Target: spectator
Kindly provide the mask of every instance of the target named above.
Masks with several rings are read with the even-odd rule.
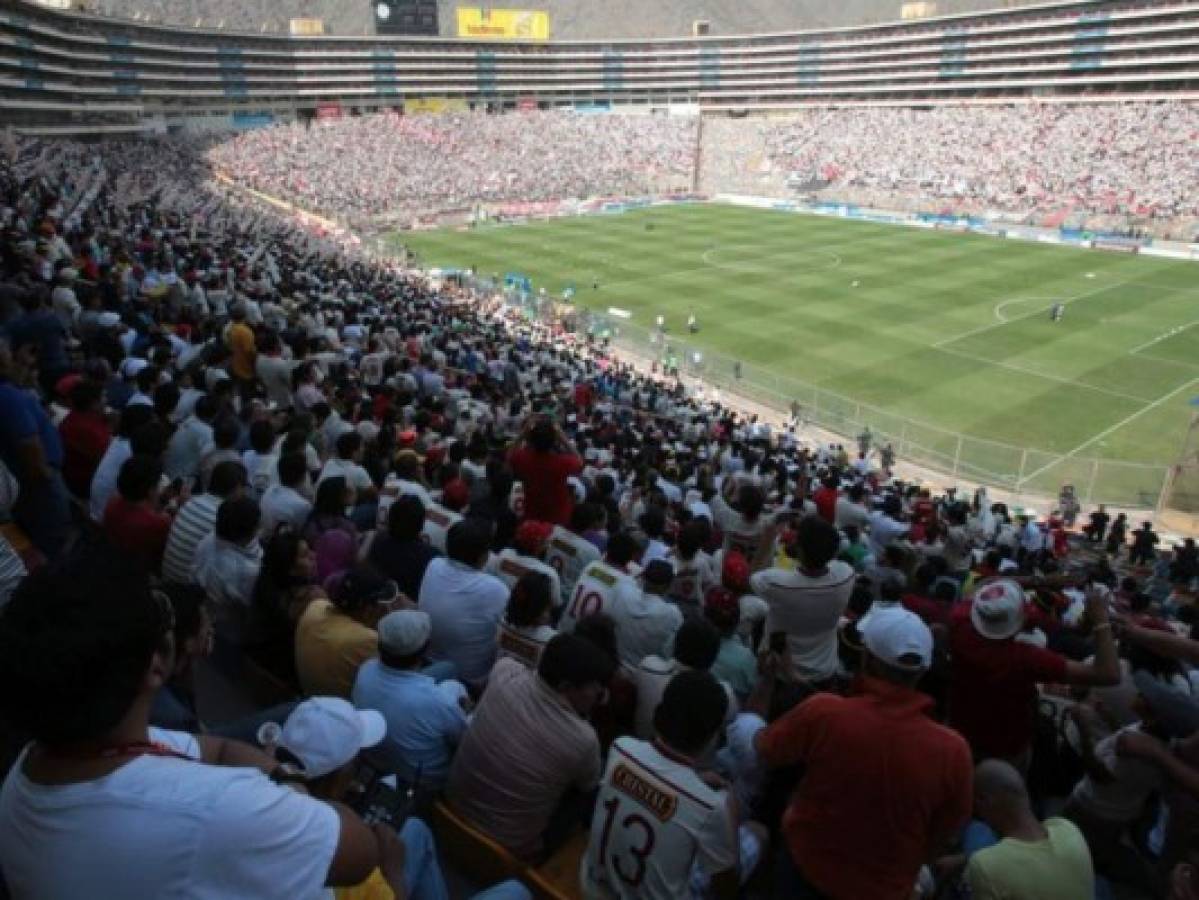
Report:
[[[100,883],[113,896],[228,895],[287,898],[318,895],[322,887],[359,884],[379,862],[379,839],[348,809],[309,798],[271,781],[277,762],[254,748],[225,739],[150,729],[147,720],[152,698],[171,673],[172,624],[170,603],[111,553],[89,552],[33,574],[21,587],[0,622],[0,707],[6,720],[33,737],[10,773],[0,800],[0,864],[16,897],[69,898],[92,893]]]
[[[673,677],[653,715],[653,743],[622,736],[615,742],[601,783],[589,844],[582,864],[581,879],[588,893],[622,892],[620,885],[636,887],[638,897],[663,899],[692,896],[695,882],[710,884],[714,897],[737,897],[740,885],[752,874],[762,850],[764,828],[743,825],[735,797],[709,774],[700,771],[697,761],[705,758],[714,745],[727,716],[728,699],[722,686],[707,672],[689,671]],[[671,816],[662,815],[668,806]]]
[[[736,597],[725,588],[717,586],[708,590],[703,609],[705,618],[716,628],[720,635],[720,647],[716,658],[711,667],[712,675],[730,686],[739,700],[744,701],[752,691],[757,681],[757,661],[753,653],[744,643],[737,634],[740,618],[740,606]]]
[[[197,548],[203,540],[214,532],[218,516],[218,510],[223,501],[240,497],[246,486],[246,472],[239,463],[227,462],[215,467],[207,492],[192,497],[182,504],[171,525],[164,554],[162,570],[164,579],[181,583],[193,583],[193,569]]]
[[[590,796],[598,784],[601,768],[598,737],[586,719],[603,694],[617,663],[591,643],[573,635],[560,634],[549,643],[535,673],[513,659],[501,659],[497,664],[453,762],[448,789],[449,801],[465,818],[522,859],[535,860],[547,854],[556,843],[568,839],[571,826],[590,821]]]
[[[933,701],[915,689],[932,662],[933,636],[918,617],[898,608],[870,616],[860,629],[864,648],[862,694],[848,699],[829,694],[815,695],[758,733],[753,744],[767,767],[802,764],[805,772],[783,819],[786,850],[781,854],[776,889],[783,896],[809,896],[813,890],[832,897],[910,898],[922,864],[955,838],[969,817],[973,767],[968,746],[960,736],[927,717]],[[767,709],[775,685],[772,671],[748,706],[755,711]],[[781,656],[783,673],[789,669],[789,656]]]
[[[472,690],[481,689],[495,660],[497,628],[507,606],[509,592],[502,582],[482,571],[488,557],[489,530],[486,524],[476,520],[466,520],[453,526],[449,532],[447,556],[429,562],[419,593],[419,608],[428,614],[432,623],[431,658],[452,663],[459,678]]]
[[[528,518],[563,526],[570,522],[574,499],[566,480],[582,472],[582,461],[571,442],[549,417],[541,416],[529,420],[524,429],[521,442],[510,455],[509,462],[515,475],[524,484],[525,514]]]
[[[682,613],[677,606],[663,599],[673,580],[673,568],[665,559],[655,559],[648,564],[642,574],[643,590],[622,595],[606,611],[616,622],[619,661],[625,669],[631,671],[646,657],[653,654],[668,655],[676,633],[683,621]]]
[[[218,508],[213,531],[198,542],[193,555],[190,581],[205,588],[223,617],[228,616],[239,622],[245,620],[262,565],[262,548],[258,540],[260,515],[257,505],[251,498],[237,494],[223,500]],[[245,473],[236,462],[221,465],[237,466],[242,479]]]
[[[555,596],[551,581],[541,573],[529,572],[522,576],[512,587],[504,620],[500,623],[497,641],[497,658],[512,658],[535,670],[547,644],[558,634],[550,625]]]
[[[108,421],[103,412],[103,389],[99,384],[88,380],[79,380],[70,391],[71,411],[59,425],[59,433],[63,448],[63,479],[73,497],[86,501],[94,475],[113,437]]]
[[[511,590],[519,578],[529,573],[541,574],[550,581],[552,593],[555,599],[561,596],[561,584],[557,572],[544,561],[548,542],[554,526],[527,518],[518,528],[513,539],[513,546],[502,550],[490,558],[487,571],[500,579]]]
[[[303,453],[291,453],[279,457],[277,464],[277,482],[266,488],[260,500],[263,535],[268,536],[281,526],[286,526],[298,531],[302,531],[312,513],[313,505],[304,494],[308,483],[308,474]]]
[[[1020,897],[1029,900],[1091,900],[1095,890],[1091,855],[1080,831],[1068,819],[1052,818],[1042,823],[1033,812],[1027,789],[1019,772],[1011,765],[1000,760],[985,760],[975,771],[974,803],[977,820],[966,830],[963,847],[968,858],[965,877],[971,896],[981,898]]]
[[[378,648],[378,635],[374,627],[380,618],[390,611],[399,594],[395,584],[384,580],[367,568],[359,568],[337,577],[330,587],[330,599],[317,598],[310,601],[298,621],[295,638],[295,663],[300,685],[306,696],[350,697],[358,670],[364,662],[376,656]]]
[[[622,531],[611,537],[604,559],[587,566],[579,576],[573,597],[563,613],[560,623],[561,630],[569,631],[579,619],[599,613],[609,613],[618,604],[634,608],[640,605],[641,588],[627,570],[641,558],[641,547],[631,533]]]
[[[398,610],[383,616],[378,623],[378,658],[366,661],[358,671],[352,691],[353,703],[360,709],[377,709],[386,721],[386,737],[373,758],[387,772],[396,774],[402,784],[437,793],[445,786],[452,756],[467,726],[467,696],[463,686],[452,679],[452,667],[447,664],[427,665],[426,658],[433,626],[425,613],[414,610]]]
[[[118,483],[118,495],[110,500],[105,511],[102,524],[105,534],[116,549],[131,556],[150,571],[156,572],[160,569],[172,523],[172,517],[161,509],[159,486],[163,470],[157,459],[147,456],[133,456],[122,465]]]
[[[199,477],[201,461],[214,445],[213,422],[216,416],[216,404],[210,395],[204,395],[197,399],[193,412],[183,420],[168,442],[164,463],[166,474],[171,480],[180,479],[190,483]]]
[[[634,733],[643,740],[651,740],[654,733],[654,714],[670,682],[681,672],[689,671],[710,672],[719,652],[720,638],[715,628],[704,619],[692,618],[683,623],[674,642],[672,659],[656,655],[647,656],[629,673],[636,688],[636,705]],[[737,703],[730,686],[722,683],[727,695],[724,706],[729,712],[729,720],[737,712]]]
[[[430,563],[441,554],[421,537],[425,521],[425,509],[420,499],[413,495],[405,495],[396,499],[388,508],[387,529],[375,534],[368,553],[368,562],[398,584],[402,595],[419,598],[422,581]]]
[[[752,591],[765,601],[769,609],[766,625],[767,634],[784,633],[793,665],[805,677],[817,682],[826,682],[837,674],[838,667],[836,627],[852,593],[855,577],[852,566],[835,559],[841,541],[834,527],[820,518],[809,516],[800,521],[796,530],[795,546],[799,562],[796,570],[770,569],[754,575],[751,580]]]
[[[1086,608],[1096,646],[1093,663],[1072,662],[1060,654],[1015,640],[1025,624],[1024,591],[1014,580],[1002,579],[979,585],[971,603],[956,607],[950,625],[951,670],[950,674],[949,723],[968,740],[978,759],[993,757],[1010,761],[1019,769],[1027,770],[1031,757],[1038,684],[1111,685],[1120,681],[1120,672],[1106,607],[1109,592],[1097,586],[1088,595]]]

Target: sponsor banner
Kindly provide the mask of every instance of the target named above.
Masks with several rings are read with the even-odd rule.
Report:
[[[1141,246],[1139,242],[1136,242],[1131,239],[1099,237],[1095,239],[1091,242],[1091,246],[1095,249],[1110,252],[1136,254],[1140,252]]]
[[[428,97],[407,99],[403,103],[404,112],[408,114],[440,114],[466,111],[468,107],[467,101],[460,99]]]
[[[537,99],[532,97],[522,97],[517,100],[517,111],[535,111],[539,108]]]
[[[342,117],[343,111],[340,103],[334,102],[318,103],[315,112],[316,118],[321,120],[334,119],[338,119]]]
[[[479,38],[493,40],[511,40],[544,41],[549,39],[549,14],[544,11],[460,7],[456,10],[458,38]]]
[[[317,18],[291,18],[289,24],[289,28],[291,36],[319,36],[324,35],[325,31],[323,19]]]
[[[250,130],[268,127],[274,124],[275,118],[273,114],[268,112],[234,112],[232,116],[232,125],[235,130]]]

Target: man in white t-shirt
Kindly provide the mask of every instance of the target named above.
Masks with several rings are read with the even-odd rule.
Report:
[[[561,596],[561,586],[557,572],[542,560],[548,540],[553,530],[553,525],[532,520],[527,520],[518,527],[513,541],[514,547],[505,548],[490,558],[487,568],[488,572],[503,581],[510,591],[522,576],[531,572],[545,575],[550,580],[551,594],[556,607]]]
[[[617,603],[622,601],[635,606],[640,599],[641,589],[635,578],[628,574],[628,566],[640,560],[641,546],[631,534],[622,531],[610,537],[607,554],[603,560],[589,564],[580,575],[571,599],[563,613],[559,626],[559,631],[570,632],[579,619],[598,613],[609,613]]]
[[[356,431],[348,431],[336,439],[336,455],[328,460],[322,469],[318,479],[318,484],[329,478],[338,477],[344,478],[348,486],[356,490],[356,503],[361,503],[371,498],[375,492],[375,486],[368,472],[359,463],[362,451],[362,438]]]
[[[31,737],[0,791],[0,866],[13,897],[64,900],[83,896],[229,898],[321,898],[325,887],[358,885],[379,865],[385,840],[343,805],[316,801],[284,785],[289,776],[261,750],[230,740],[149,729],[148,714],[152,699],[174,670],[175,640],[171,602],[117,556],[90,549],[35,572],[18,588],[0,624],[0,716]]]
[[[600,786],[587,850],[580,864],[580,880],[587,898],[654,900],[675,900],[709,892],[717,898],[735,898],[740,884],[752,871],[762,850],[761,830],[752,824],[742,827],[735,797],[714,774],[699,771],[697,761],[710,750],[726,718],[727,693],[708,672],[687,671],[673,678],[654,714],[655,739],[652,743],[623,736],[614,743]]]
[[[799,563],[795,570],[773,568],[755,574],[750,581],[753,592],[767,603],[769,609],[766,624],[766,634],[784,633],[796,670],[809,680],[822,681],[833,677],[840,669],[837,647],[837,626],[854,587],[855,573],[851,566],[834,558],[840,548],[840,537],[835,528],[817,516],[807,516],[798,523],[796,531],[796,547]]]
[[[750,483],[739,484],[734,477],[726,476],[723,493],[727,496],[715,495],[710,502],[715,524],[719,527],[724,537],[722,549],[727,553],[732,550],[742,553],[755,571],[764,567],[769,558],[770,549],[775,532],[773,518],[765,512],[765,495],[758,485]],[[727,497],[732,495],[735,486],[737,502],[736,509],[728,501]]]
[[[561,600],[556,602],[567,603],[572,597],[579,578],[585,568],[601,559],[601,553],[595,545],[581,536],[583,532],[592,527],[599,521],[600,508],[594,504],[584,503],[576,505],[572,514],[571,529],[555,526],[546,547],[545,560],[559,576],[561,587]]]
[[[643,658],[652,655],[669,656],[675,635],[683,621],[682,612],[678,606],[663,599],[673,580],[673,569],[668,561],[656,559],[648,563],[642,574],[642,591],[636,595],[629,593],[619,595],[606,611],[616,623],[616,640],[619,660],[627,672],[633,670]]]

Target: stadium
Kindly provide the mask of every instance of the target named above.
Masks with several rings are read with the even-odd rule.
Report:
[[[1199,249],[1199,3],[1186,0],[611,0],[494,8],[457,0],[0,0],[0,713],[5,779],[0,795],[0,897],[539,898],[1195,898],[1199,861]]]

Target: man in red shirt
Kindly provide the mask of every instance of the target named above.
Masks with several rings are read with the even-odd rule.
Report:
[[[58,426],[64,449],[63,476],[68,488],[76,498],[88,499],[92,478],[112,439],[112,432],[103,413],[103,387],[91,380],[80,380],[71,388],[70,395],[72,410]]]
[[[567,479],[582,472],[583,462],[570,441],[547,416],[538,416],[527,423],[520,444],[510,453],[509,462],[514,474],[524,484],[524,518],[568,526],[573,508],[573,497]]]
[[[962,737],[931,719],[932,700],[914,688],[933,661],[933,638],[928,628],[917,616],[899,607],[870,612],[859,625],[864,648],[862,673],[855,695],[844,697],[823,693],[814,695],[756,735],[753,745],[764,764],[772,768],[802,764],[804,773],[782,821],[786,843],[776,887],[779,896],[824,896],[834,900],[910,900],[921,868],[958,833],[971,814],[973,767],[969,749]],[[749,702],[750,709],[765,709],[774,679],[765,676]]]
[[[1012,579],[997,579],[980,584],[971,603],[956,607],[950,622],[951,673],[950,677],[949,724],[967,738],[977,758],[1002,758],[1026,773],[1031,757],[1039,684],[1114,685],[1120,681],[1121,672],[1108,616],[1109,591],[1100,585],[1092,586],[1087,598],[1087,617],[1095,641],[1093,663],[1072,662],[1058,653],[1015,640],[1026,620],[1024,587]]]
[[[814,493],[812,498],[819,516],[830,524],[835,524],[836,505],[839,494],[838,487],[839,482],[836,476],[829,476],[824,479],[820,487]]]
[[[102,527],[113,547],[135,558],[149,570],[156,571],[160,568],[172,521],[171,516],[159,510],[159,485],[162,474],[161,464],[153,457],[135,454],[122,465],[118,479],[118,494],[111,499],[105,509]]]

